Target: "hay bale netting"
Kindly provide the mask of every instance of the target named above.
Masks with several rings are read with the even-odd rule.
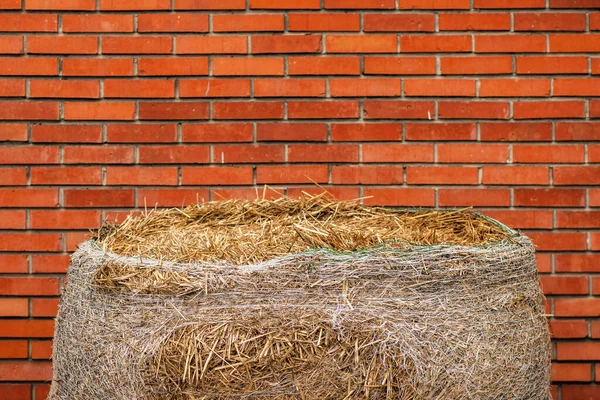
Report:
[[[74,254],[58,315],[54,347],[54,375],[50,399],[522,399],[549,399],[550,341],[531,240],[498,223],[468,211],[407,211],[365,208],[354,202],[333,202],[320,197],[297,199],[216,202],[165,211],[154,211],[116,225],[105,226]]]

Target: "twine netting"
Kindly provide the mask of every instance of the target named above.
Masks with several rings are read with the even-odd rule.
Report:
[[[549,399],[550,341],[532,245],[527,237],[470,211],[406,211],[365,208],[354,202],[335,202],[316,197],[299,200],[284,199],[209,203],[174,210],[154,211],[99,230],[95,239],[82,244],[73,257],[59,311],[54,344],[54,374],[50,399],[494,399]]]

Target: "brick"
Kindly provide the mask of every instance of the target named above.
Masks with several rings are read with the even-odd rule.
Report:
[[[559,342],[556,344],[557,348],[557,360],[575,360],[579,361],[590,360],[600,360],[600,343],[590,342]],[[569,300],[564,300],[560,299],[561,303]]]
[[[600,206],[600,189],[596,188],[597,189],[590,189],[589,192],[589,204],[590,206],[595,207]]]
[[[170,13],[168,14],[138,14],[138,32],[184,32],[203,33],[208,32],[208,15],[204,14],[181,14]]]
[[[546,52],[546,37],[542,35],[495,35],[491,36],[475,36],[475,53],[541,53]]]
[[[588,74],[588,64],[587,57],[573,56],[516,56],[516,70],[518,74]]]
[[[3,123],[2,128],[0,131],[0,142],[27,142],[28,140],[27,124],[13,123]]]
[[[0,210],[0,229],[17,229],[22,230],[26,229],[26,215],[25,211],[7,210]]]
[[[0,168],[0,185],[4,186],[21,185],[26,185],[27,179],[27,172],[25,167],[21,167],[17,168],[13,167],[8,167],[4,168]]]
[[[397,53],[397,39],[395,35],[326,35],[326,53]]]
[[[79,102],[70,102],[64,104],[64,120],[134,120],[135,104],[132,102],[107,102],[101,103]]]
[[[28,317],[29,313],[28,299],[24,298],[0,298],[0,316],[5,317]],[[4,269],[3,267],[3,272],[5,272]]]
[[[525,79],[517,78],[515,79],[483,79],[480,81],[479,94],[480,97],[548,97],[550,94],[550,79]]]
[[[550,331],[553,338],[562,339],[562,338],[567,339],[583,338],[587,337],[588,331],[587,321],[582,319],[578,320],[571,319],[569,320],[553,320],[549,322],[550,327]]]
[[[246,9],[246,0],[175,0],[174,5],[174,10],[242,10]]]
[[[256,173],[257,173],[256,184],[272,184],[307,183],[328,183],[328,167],[325,165],[309,166],[257,166]]]
[[[238,199],[248,199],[248,200],[260,198],[275,199],[282,197],[284,189],[264,185],[262,188],[255,187],[249,188],[228,188],[211,189],[212,198],[219,200]],[[288,196],[290,197],[302,195],[302,192],[300,188],[293,188],[297,191],[291,193],[293,189],[289,189]]]
[[[600,279],[599,279],[596,277],[594,277],[592,281],[592,294],[595,295],[596,295],[600,294]]]
[[[468,206],[502,206],[507,207],[510,203],[510,190],[506,189],[450,189],[442,188],[438,190],[438,206],[443,207]]]
[[[27,52],[31,54],[98,54],[98,38],[91,36],[29,36],[27,39]]]
[[[293,187],[288,189],[288,196],[292,198],[306,197],[307,194],[314,196],[321,195],[325,193],[337,199],[344,200],[357,200],[360,196],[359,188],[347,186],[346,187],[324,186],[317,187],[313,184],[312,186],[304,187]],[[281,194],[273,191],[273,197],[281,197]]]
[[[513,106],[513,115],[514,119],[534,119],[557,118],[581,118],[585,116],[585,105],[583,101],[563,101],[541,102],[529,101],[527,102],[515,102]]]
[[[176,38],[176,54],[246,54],[248,51],[247,38],[244,36],[180,36]]]
[[[31,80],[29,98],[88,98],[90,99],[99,98],[100,92],[100,86],[98,81],[82,80]]]
[[[27,255],[0,255],[0,262],[2,265],[2,269],[3,273],[28,273],[28,259]],[[22,306],[26,309],[28,307]]]
[[[143,76],[187,76],[208,75],[208,57],[180,57],[176,58],[160,57],[153,58],[138,58],[138,75]]]
[[[205,120],[209,119],[209,104],[205,102],[140,102],[138,107],[139,117],[140,120]]]
[[[223,164],[226,163],[264,163],[283,162],[285,159],[285,149],[283,145],[215,145],[213,148],[213,158],[214,162]]]
[[[598,145],[588,145],[588,162],[593,163],[595,163],[600,162],[600,146]]]
[[[600,272],[600,254],[557,254],[555,262],[556,264],[556,272]]]
[[[364,144],[362,147],[362,161],[366,163],[373,162],[396,162],[400,163],[409,162],[433,162],[434,158],[434,150],[433,145],[429,144]]]
[[[322,39],[320,35],[288,35],[284,36],[252,36],[252,54],[294,53],[320,53],[322,50]]]
[[[254,97],[325,97],[325,80],[323,79],[267,79],[254,79]]]
[[[50,362],[36,362],[2,361],[0,364],[0,381],[48,381],[52,379],[52,366]]]
[[[137,124],[133,125],[127,124],[109,124],[107,127],[107,141],[110,143],[158,143],[175,142],[177,139],[177,128],[175,124]]]
[[[514,16],[514,31],[585,31],[586,27],[586,16],[582,13],[516,13]]]
[[[436,61],[434,57],[372,57],[368,56],[364,58],[364,74],[367,75],[373,74],[380,75],[432,75],[436,74]]]
[[[56,102],[28,101],[0,101],[0,120],[59,120],[59,104]]]
[[[593,118],[598,117],[600,117],[600,101],[590,100],[589,103],[589,117]]]
[[[600,250],[600,236],[598,233],[592,232],[594,233],[590,233],[590,242],[589,249],[592,250],[597,251],[595,250]]]
[[[290,13],[288,16],[288,21],[289,31],[322,32],[326,32],[337,31],[341,32],[348,31],[360,31],[360,14],[334,14],[328,13],[310,14]],[[282,25],[282,29],[283,31],[283,22]]]
[[[31,185],[98,185],[102,184],[102,171],[100,167],[31,167]]]
[[[31,141],[34,143],[67,143],[71,142],[82,143],[100,143],[102,140],[102,127],[94,125],[36,125],[32,125]]]
[[[364,102],[363,117],[366,119],[430,119],[435,113],[433,102],[425,101],[390,101],[368,100]]]
[[[280,57],[243,58],[235,57],[214,57],[212,61],[213,76],[283,76],[284,72],[284,59]]]
[[[469,0],[409,0],[400,2],[398,8],[401,9],[406,9],[410,10],[419,9],[446,10],[456,9],[463,10],[469,10],[471,7]]]
[[[177,185],[178,177],[178,172],[176,167],[139,167],[107,167],[106,172],[106,184],[118,186],[131,185],[141,186],[144,185],[150,185],[154,186],[158,183],[165,186],[170,185]]]
[[[25,233],[2,233],[0,236],[0,251],[37,251],[41,252],[50,251],[57,251],[61,250],[61,234]]]
[[[529,232],[528,235],[536,246],[538,251],[551,251],[553,250],[558,251],[562,250],[566,251],[575,250],[586,250],[586,237],[585,233],[573,232]]]
[[[0,4],[0,9],[5,10],[21,10],[22,6],[22,0],[6,0],[1,3]]]
[[[591,379],[591,364],[560,363],[562,364],[553,363],[551,366],[551,378],[553,382],[589,382]]]
[[[287,162],[359,162],[359,150],[358,145],[348,144],[289,144],[287,153],[288,153]]]
[[[376,123],[370,124],[361,123],[357,124],[331,124],[331,140],[344,142],[345,141],[402,141],[402,125],[399,123]]]
[[[585,228],[600,228],[600,211],[584,211],[556,211],[556,228],[574,228],[578,229]]]
[[[91,11],[95,10],[96,2],[95,0],[27,0],[25,6],[25,10],[50,10],[73,11]]]
[[[129,146],[116,146],[113,145],[109,146],[65,146],[63,150],[63,164],[129,164],[134,162],[134,148]]]
[[[31,255],[32,273],[59,273],[63,274],[66,273],[70,262],[70,255],[59,255],[54,254],[50,255]]]
[[[31,341],[31,354],[32,359],[37,360],[48,360],[52,358],[52,341],[45,340],[47,341]]]
[[[0,54],[23,54],[24,47],[23,44],[23,36],[2,36],[0,39]]]
[[[1,393],[8,398],[14,400],[30,400],[32,395],[32,387],[30,383],[25,384],[0,384],[0,393]],[[11,2],[17,2],[20,8],[20,0],[11,0]],[[0,6],[1,7],[7,7],[4,1]]]
[[[110,80],[104,80],[104,98],[174,98],[175,94],[175,86],[173,80],[158,80],[154,79],[150,80],[146,80],[140,79],[131,81],[123,80]]]
[[[25,80],[9,79],[0,79],[0,96],[5,97],[25,97]]]
[[[549,3],[550,8],[596,8],[597,4],[596,0],[550,0]]]
[[[549,169],[545,166],[483,166],[482,184],[487,185],[549,185]]]
[[[147,11],[168,10],[171,8],[171,4],[170,0],[147,0],[143,2],[137,3],[133,3],[127,0],[100,0],[99,5],[99,10],[104,11]]]
[[[182,207],[193,203],[197,204],[209,200],[209,191],[206,189],[138,189],[138,206],[141,207],[153,206],[166,207]]]
[[[509,31],[511,27],[510,14],[508,13],[465,13],[444,13],[439,15],[439,27],[440,31]]]
[[[509,141],[513,142],[526,141],[552,141],[552,124],[544,122],[528,123],[523,122],[517,123],[512,122],[510,123],[480,123],[480,141]]]
[[[474,9],[504,9],[517,8],[515,9],[524,8],[545,8],[545,0],[504,0],[500,1],[496,0],[474,0]]]
[[[556,78],[553,83],[553,95],[559,97],[561,96],[578,97],[600,96],[600,78],[583,79],[581,78]]]
[[[53,164],[58,163],[59,160],[58,147],[20,146],[2,146],[0,149],[0,164]]]
[[[581,145],[541,145],[513,145],[513,162],[518,163],[584,163],[584,147]]]
[[[38,296],[59,295],[59,280],[56,278],[44,278],[22,277],[17,278],[0,278],[0,294],[12,296],[24,296],[33,295]],[[45,236],[39,235],[40,239]],[[37,237],[29,235],[30,238]]]
[[[106,207],[130,207],[134,205],[134,191],[131,189],[64,189],[64,207],[80,207],[85,208],[89,207],[93,208]]]
[[[0,57],[0,75],[9,76],[49,76],[58,74],[58,62],[57,58],[41,57],[22,57],[18,58],[8,57]]]
[[[133,76],[133,59],[111,59],[107,58],[99,59],[85,59],[65,58],[63,60],[62,71],[64,76]]]
[[[173,41],[171,36],[141,36],[137,37],[127,36],[107,36],[102,38],[102,54],[168,54],[172,52],[173,48]]]
[[[29,348],[27,340],[4,340],[0,342],[2,346],[0,348],[0,358],[20,359],[24,359],[29,357]],[[0,386],[0,392],[2,387]]]
[[[253,125],[248,123],[223,124],[217,123],[209,124],[201,123],[199,124],[184,124],[182,130],[182,134],[183,142],[187,143],[191,142],[204,143],[214,142],[212,143],[225,142],[252,142],[253,138]]]
[[[546,188],[538,188],[534,189],[514,189],[514,206],[537,207],[583,207],[585,204],[585,189],[568,189]]]
[[[46,229],[58,230],[63,229],[88,229],[99,228],[101,224],[101,215],[100,211],[82,210],[31,210],[29,224],[31,229],[37,229],[41,230]]]
[[[263,101],[265,102],[213,102],[213,119],[220,120],[225,120],[262,119],[279,119],[283,117],[284,111],[282,102],[276,101],[269,102]]]
[[[394,9],[395,5],[394,0],[324,0],[324,5],[326,9]]]
[[[476,102],[460,101],[449,102],[443,101],[438,102],[438,116],[442,119],[509,119],[509,104],[506,102],[500,102],[480,101]]]
[[[596,185],[600,184],[600,167],[594,166],[558,166],[554,168],[554,185]]]
[[[552,211],[546,210],[483,210],[484,214],[499,221],[506,225],[516,229],[552,229]]]
[[[213,166],[209,167],[182,167],[182,184],[185,185],[197,184],[202,185],[245,185],[252,184],[253,176],[252,167],[236,167]]]
[[[588,286],[589,286],[588,277],[584,276],[541,276],[540,279],[544,294],[549,295],[584,295],[589,293]]]
[[[267,14],[245,15],[213,15],[212,26],[212,32],[283,32],[285,28],[284,23],[284,16],[280,14]]]
[[[85,14],[81,15],[77,14],[67,14],[62,16],[62,26],[63,32],[72,33],[110,33],[133,32],[134,28],[134,21],[132,15],[116,15],[94,14]]]
[[[592,52],[600,52],[600,34],[555,34],[553,35],[549,35],[549,51],[553,53],[567,52],[570,53],[585,52],[583,53]]]
[[[473,123],[408,123],[406,126],[406,140],[413,141],[437,141],[476,140],[477,138],[477,125]]]
[[[435,16],[432,14],[365,14],[363,17],[363,30],[366,32],[433,32],[435,29]]]
[[[333,166],[331,172],[331,179],[333,184],[356,184],[391,185],[403,183],[403,167],[394,165],[378,166],[364,166]]]
[[[318,57],[318,58],[307,56],[292,56],[288,58],[288,70],[289,75],[320,75],[326,70],[328,75],[360,75],[360,59],[357,57]],[[281,75],[283,75],[283,71],[282,69]]]
[[[405,96],[444,97],[470,97],[475,96],[476,84],[475,80],[469,79],[450,79],[446,78],[438,79],[422,79],[410,78],[404,80],[404,92]]]
[[[473,57],[441,57],[440,61],[441,71],[442,75],[473,75],[496,74],[511,74],[513,69],[512,64],[512,58],[509,56],[481,56]]]
[[[76,232],[72,231],[65,233],[66,239],[66,251],[71,252],[75,252],[78,248],[80,244],[90,239],[91,237],[91,233],[88,229],[88,231]]]
[[[322,142],[327,140],[327,127],[325,124],[317,123],[261,123],[256,125],[256,137],[257,141],[277,141],[292,142],[296,141],[313,142]],[[249,130],[249,137],[251,137],[251,127]]]
[[[462,52],[472,52],[472,43],[470,35],[430,35],[426,36],[408,35],[400,37],[400,53],[411,53],[415,52],[420,53],[453,52],[459,53]]]
[[[573,399],[592,400],[600,396],[600,386],[580,385],[561,385],[562,399]],[[591,0],[586,0],[589,2]],[[590,4],[595,4],[594,2]]]
[[[188,145],[184,146],[174,145],[176,146],[162,145],[158,146],[143,146],[138,149],[139,164],[154,164],[187,163],[197,164],[198,163],[205,163],[209,162],[209,147],[201,145]],[[171,177],[170,172],[168,177]]]
[[[352,78],[331,78],[329,81],[329,92],[332,97],[393,97],[401,95],[401,83],[400,79],[386,78],[364,78],[360,79]]]
[[[343,101],[338,101],[317,102],[297,101],[288,101],[288,118],[293,119],[325,119],[334,118],[338,119],[349,118],[359,118],[359,106],[357,101]]]
[[[321,9],[321,4],[320,0],[250,0],[250,9],[284,9]]]
[[[58,189],[40,189],[18,188],[0,188],[0,207],[56,207],[58,204]]]
[[[410,185],[417,184],[428,184],[471,185],[478,184],[478,169],[474,167],[452,167],[430,166],[417,167],[409,166],[408,165],[406,175],[406,183]]]
[[[4,32],[57,32],[58,28],[58,18],[56,14],[0,14],[3,23],[2,30]]]
[[[432,207],[435,203],[435,194],[433,189],[409,188],[376,188],[366,187],[364,190],[364,204],[370,206],[380,205],[381,206],[395,206],[416,207],[420,206],[425,207]]]

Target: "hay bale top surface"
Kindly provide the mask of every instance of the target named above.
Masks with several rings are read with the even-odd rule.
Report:
[[[399,247],[410,245],[456,245],[471,246],[486,245],[506,239],[511,235],[511,231],[469,210],[437,211],[387,209],[361,206],[360,201],[333,201],[320,194],[299,199],[281,198],[274,200],[236,200],[209,202],[189,206],[182,209],[152,210],[139,216],[130,216],[121,224],[107,224],[97,231],[95,237],[98,244],[106,251],[125,256],[140,256],[177,262],[225,263],[235,265],[260,263],[278,257],[320,248],[343,252],[352,252],[380,245]]]

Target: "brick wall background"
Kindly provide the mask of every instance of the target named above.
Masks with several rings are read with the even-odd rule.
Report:
[[[0,0],[0,333],[0,399],[45,399],[51,374],[51,342],[55,312],[70,253],[104,219],[124,217],[130,210],[146,206],[176,206],[202,199],[254,197],[265,183],[288,195],[314,190],[313,180],[341,198],[368,196],[364,203],[395,206],[455,207],[472,206],[532,236],[539,249],[538,259],[554,336],[553,392],[556,399],[600,399],[600,309],[600,120],[600,0]]]

